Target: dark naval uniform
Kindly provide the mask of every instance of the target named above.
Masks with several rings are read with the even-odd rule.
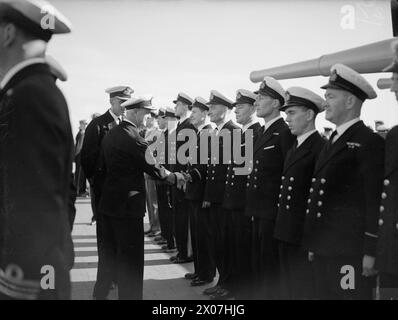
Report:
[[[190,205],[190,227],[191,233],[194,264],[194,271],[198,279],[193,281],[192,285],[200,285],[206,283],[211,282],[215,276],[215,263],[211,251],[211,244],[210,240],[212,239],[210,221],[210,210],[202,207],[206,182],[207,164],[201,162],[201,147],[202,139],[209,139],[207,135],[212,131],[212,126],[209,124],[203,127],[197,134],[196,157],[196,163],[188,165],[187,171],[193,180],[187,183],[185,196]]]
[[[231,290],[238,299],[248,299],[251,288],[251,273],[250,264],[251,258],[250,254],[251,242],[251,219],[245,215],[247,174],[241,175],[236,175],[235,169],[244,167],[233,162],[228,166],[225,187],[223,205],[222,205],[228,216],[226,248],[228,258],[226,267],[228,270],[227,274],[229,275],[226,286]],[[251,130],[253,141],[252,150],[261,128],[261,124],[257,122],[250,126],[247,130]],[[246,132],[242,131],[241,148],[241,153],[247,161],[249,155],[245,155]]]
[[[228,165],[224,163],[224,157],[223,152],[224,148],[230,148],[232,153],[233,147],[233,130],[241,130],[236,124],[229,120],[222,128],[216,137],[219,142],[219,155],[218,160],[212,153],[213,160],[216,160],[216,164],[209,163],[207,170],[205,191],[204,196],[204,201],[211,203],[210,212],[213,239],[212,244],[215,257],[216,266],[220,276],[218,282],[218,286],[223,287],[227,274],[225,259],[227,258],[225,248],[227,248],[226,239],[226,229],[227,215],[226,211],[221,207],[224,199],[225,182],[227,173]],[[228,146],[223,135],[230,135],[230,146]]]
[[[98,209],[105,177],[105,170],[101,159],[103,159],[101,153],[101,144],[104,138],[112,128],[118,125],[110,113],[109,111],[91,121],[86,129],[81,155],[81,164],[91,186],[91,203],[94,217],[97,222],[96,227],[98,260],[97,279],[94,289],[93,297],[106,295],[112,283],[104,280],[111,277],[112,272],[113,271],[103,266],[103,261],[105,261],[103,246],[104,246],[103,241],[102,218],[98,213]]]
[[[365,126],[363,122],[359,121],[347,129],[332,145],[330,141],[322,151],[316,164],[311,186],[303,242],[303,247],[315,254],[314,264],[316,287],[316,297],[322,299],[370,299],[374,284],[371,278],[362,277],[362,260],[364,255],[375,256],[377,237],[377,227],[384,168],[384,140]],[[340,284],[343,276],[340,272],[342,267],[348,265],[354,267],[355,273],[355,290],[343,290]]]
[[[157,199],[158,203],[159,219],[162,237],[167,241],[167,248],[171,250],[175,248],[175,244],[173,226],[173,213],[172,209],[171,188],[170,186],[160,181],[156,182]],[[155,143],[156,147],[160,152],[157,156],[165,168],[169,169],[168,158],[168,144],[169,132],[167,128],[160,137]]]
[[[0,300],[9,298],[20,299],[70,299],[69,269],[73,263],[73,247],[68,219],[73,151],[73,140],[67,104],[63,95],[56,85],[48,65],[43,63],[32,63],[15,74],[0,92]],[[40,286],[40,281],[47,272],[46,266],[54,269],[55,282],[54,287],[46,290]]]
[[[93,213],[96,219],[97,217],[97,209],[101,194],[105,174],[103,170],[102,165],[100,162],[101,144],[103,139],[110,129],[111,129],[117,125],[109,110],[107,112],[91,121],[87,127],[85,133],[84,140],[81,152],[81,164],[88,180],[89,180],[93,190],[92,198],[93,204]]]
[[[178,258],[175,263],[187,261],[188,257],[188,239],[189,217],[189,205],[185,197],[184,191],[179,189],[176,187],[172,187],[172,200],[174,219],[174,225],[176,244],[178,252]],[[184,130],[191,130],[196,133],[195,127],[191,123],[188,118],[181,123],[178,124],[175,133],[177,140],[172,139],[171,143],[175,145],[175,164],[170,164],[170,170],[173,172],[181,172],[186,170],[187,165],[183,165],[179,162],[178,155],[179,149],[189,140],[186,137],[185,140],[179,141],[180,133]],[[186,160],[190,155],[186,152],[185,156]],[[173,155],[170,156],[174,159]]]
[[[145,193],[144,172],[158,179],[162,179],[161,171],[159,166],[152,165],[147,162],[145,156],[148,144],[140,135],[136,126],[130,122],[124,121],[116,127],[104,138],[103,145],[106,173],[99,209],[100,214],[104,217],[104,240],[107,260],[105,265],[116,264],[119,295],[119,299],[142,300],[144,256],[144,239],[143,218],[145,214]]]
[[[277,206],[284,160],[288,151],[293,144],[294,138],[291,134],[289,129],[282,117],[273,123],[267,130],[260,133],[254,146],[254,157],[252,171],[248,178],[246,193],[246,205],[245,214],[249,217],[253,217],[252,262],[252,270],[258,289],[255,294],[257,299],[273,299],[278,298],[279,292],[279,266],[278,243],[274,238],[274,230],[275,222],[278,210]]]
[[[380,210],[379,231],[378,252],[376,262],[376,269],[380,271],[380,288],[391,289],[398,288],[398,195],[398,127],[394,127],[387,136],[386,143],[385,173],[384,188],[381,196],[382,200]],[[390,296],[397,298],[398,294],[396,289],[392,292],[381,290],[381,297],[387,300]]]
[[[281,190],[279,197],[278,212],[275,227],[275,238],[280,241],[280,251],[281,275],[283,286],[283,293],[285,298],[296,300],[311,298],[312,289],[312,276],[308,258],[308,253],[301,248],[301,245],[308,199],[312,176],[317,159],[326,141],[322,138],[318,132],[313,132],[297,149],[296,144],[289,150],[286,158],[283,171]]]

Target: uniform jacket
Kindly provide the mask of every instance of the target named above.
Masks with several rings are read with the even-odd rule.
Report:
[[[178,158],[178,152],[181,147],[189,140],[186,137],[183,141],[179,141],[179,135],[184,133],[182,131],[187,129],[196,132],[196,128],[191,123],[190,119],[186,119],[186,120],[179,124],[177,126],[175,134],[176,134],[177,141],[169,140],[170,143],[175,145],[175,154],[170,154],[173,159],[175,155],[176,163],[172,165],[171,163],[170,168],[172,172],[179,172],[186,171],[187,165],[180,162]],[[185,195],[184,191],[179,189],[176,187],[172,187],[172,192],[173,204],[183,201],[185,199]],[[189,159],[189,154],[188,149],[185,155],[185,159]]]
[[[235,210],[243,210],[245,207],[246,189],[247,179],[247,175],[236,175],[234,169],[238,167],[242,167],[242,165],[238,165],[233,163],[228,166],[225,187],[223,205],[224,209]],[[254,123],[249,129],[253,130],[253,142],[254,144],[261,129],[261,123]],[[245,133],[242,132],[242,139],[241,154],[243,155],[245,151]]]
[[[365,254],[375,256],[380,200],[384,170],[384,140],[364,125],[362,121],[352,126],[336,141],[328,149],[329,143],[325,146],[320,155],[315,168],[310,191],[303,244],[305,248],[319,255],[328,256],[356,256]]]
[[[201,155],[200,157],[202,139],[206,138],[206,135],[201,136],[202,130],[208,130],[208,133],[212,129],[212,125],[208,124],[199,132],[197,134],[198,140],[197,138],[196,153],[196,160],[197,160],[196,164],[188,164],[187,172],[192,176],[192,182],[187,183],[186,192],[185,196],[187,200],[196,201],[203,201],[204,191],[206,183],[207,163],[201,163]],[[210,140],[208,138],[208,146]]]
[[[109,216],[122,218],[131,217],[142,217],[145,213],[145,191],[144,172],[157,179],[161,179],[161,167],[148,163],[145,155],[148,147],[148,145],[144,138],[140,135],[137,127],[127,121],[123,121],[120,125],[112,129],[105,137],[102,144],[106,173],[99,208],[100,213]]]
[[[207,168],[206,179],[206,184],[205,188],[204,201],[213,203],[222,204],[224,196],[225,182],[228,166],[228,164],[224,164],[223,150],[227,145],[222,132],[230,132],[231,136],[231,144],[229,147],[232,154],[233,146],[233,131],[237,129],[240,130],[240,129],[236,124],[229,120],[224,126],[218,136],[219,142],[219,156],[217,160],[217,164],[211,164],[210,162]],[[210,156],[215,157],[213,154]]]
[[[275,238],[291,244],[300,245],[301,243],[307,206],[307,200],[309,196],[309,192],[315,164],[320,153],[326,142],[317,131],[310,136],[296,149],[293,146],[288,153],[284,165],[280,195],[279,194],[278,214],[275,227]]]
[[[37,298],[37,283],[42,277],[41,268],[48,264],[55,268],[56,278],[55,285],[58,293],[67,292],[68,282],[62,274],[66,272],[73,262],[73,249],[68,218],[72,164],[74,145],[67,104],[63,95],[56,85],[54,78],[46,64],[37,63],[24,68],[16,74],[0,92],[0,270],[0,292],[4,293],[4,281],[11,280],[13,286],[10,290],[14,293],[21,293],[20,286],[31,288],[32,298]],[[20,274],[21,278],[14,284],[10,270],[11,264],[16,266],[13,271]],[[25,280],[36,281],[32,285]],[[23,293],[21,299],[29,298]],[[58,296],[65,299],[69,296]]]
[[[398,126],[392,129],[387,136],[386,144],[385,179],[383,185],[383,190],[380,210],[381,214],[379,222],[379,234],[377,264],[377,270],[394,275],[398,275]]]
[[[278,207],[277,206],[284,160],[288,151],[292,145],[295,139],[291,133],[285,121],[281,118],[271,125],[264,134],[264,129],[259,129],[261,130],[254,146],[254,155],[252,171],[248,177],[248,181],[246,187],[246,204],[245,215],[252,216],[263,219],[272,220],[276,219]]]
[[[86,129],[81,154],[81,163],[87,179],[91,180],[97,197],[100,195],[105,173],[103,171],[103,166],[101,162],[101,144],[104,137],[116,124],[116,123],[109,110],[107,112],[91,121]]]

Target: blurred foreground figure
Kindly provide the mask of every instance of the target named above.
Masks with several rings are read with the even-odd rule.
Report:
[[[398,299],[398,196],[398,125],[390,130],[386,138],[386,155],[384,188],[381,196],[382,202],[380,209],[381,214],[379,222],[379,233],[378,252],[376,266],[380,273],[380,294],[381,299]],[[396,55],[392,64],[384,71],[389,72],[393,72],[393,83],[391,90],[398,97],[398,41],[392,44]]]
[[[70,33],[69,22],[46,1],[0,1],[0,206],[0,299],[70,299],[70,285],[69,272],[73,259],[73,248],[68,220],[68,203],[70,195],[71,172],[73,151],[73,141],[67,104],[63,95],[55,84],[56,77],[45,59],[47,45],[53,34]],[[44,26],[46,20],[54,22],[51,26]]]

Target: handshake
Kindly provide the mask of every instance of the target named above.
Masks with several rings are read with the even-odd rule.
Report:
[[[181,190],[186,191],[186,186],[188,182],[192,182],[192,177],[187,173],[181,172],[177,172],[175,173],[174,173],[176,177],[176,184],[177,188]]]
[[[181,172],[177,172],[173,173],[167,170],[163,167],[158,167],[160,170],[160,175],[163,181],[170,185],[176,185],[178,189],[185,191],[187,183],[192,181],[192,177],[187,173]]]

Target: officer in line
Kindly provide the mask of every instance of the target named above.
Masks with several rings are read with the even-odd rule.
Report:
[[[326,141],[321,136],[315,128],[315,121],[318,114],[324,111],[324,99],[315,93],[305,88],[297,87],[287,89],[286,98],[286,103],[280,110],[286,113],[286,121],[292,134],[297,137],[293,147],[289,150],[284,164],[281,188],[279,197],[278,212],[275,228],[275,238],[280,241],[279,248],[282,288],[282,298],[294,300],[313,299],[313,291],[311,266],[308,260],[308,253],[301,246],[303,232],[307,206],[307,200],[309,196],[312,176],[317,159]]]
[[[363,103],[368,99],[375,99],[377,95],[371,85],[358,73],[344,65],[338,64],[332,67],[329,83],[322,87],[326,92],[326,118],[337,126],[321,153],[315,167],[311,186],[303,241],[303,245],[309,252],[309,258],[313,261],[316,290],[315,296],[320,299],[372,299],[372,290],[375,286],[375,260],[380,199],[384,171],[384,140],[365,125],[360,119]],[[347,275],[347,282],[342,281],[343,275]],[[344,282],[349,288],[344,287]]]
[[[209,146],[209,134],[212,130],[212,126],[208,115],[209,107],[206,100],[198,96],[194,101],[192,109],[191,122],[197,130],[196,155],[190,155],[190,162],[187,169],[187,180],[185,197],[189,201],[190,207],[190,227],[194,265],[194,273],[185,275],[186,279],[191,280],[191,286],[201,286],[211,282],[215,276],[215,263],[211,256],[209,239],[211,239],[210,212],[209,208],[202,208],[205,187],[206,183],[207,163],[202,163],[201,146],[205,145]],[[202,139],[207,139],[206,143]]]
[[[68,108],[65,98],[55,83],[56,77],[47,63],[45,56],[49,42],[53,35],[70,33],[70,22],[46,1],[19,0],[21,1],[0,1],[0,194],[0,300],[6,299],[41,300],[70,299],[69,269],[73,261],[73,247],[68,219],[73,150],[73,140]],[[43,290],[40,283],[42,276],[42,266],[53,265],[55,274],[55,289]],[[41,22],[47,11],[52,11],[53,29],[42,29]]]
[[[248,299],[251,286],[251,270],[247,267],[250,265],[251,221],[245,214],[245,206],[247,174],[242,174],[238,175],[234,170],[244,166],[233,161],[228,167],[226,179],[223,203],[223,207],[227,213],[226,250],[229,258],[227,262],[228,277],[226,281],[225,285],[237,299]],[[237,123],[242,126],[241,139],[241,155],[247,158],[251,155],[245,154],[245,143],[252,143],[256,140],[261,127],[259,120],[256,115],[256,107],[254,106],[257,96],[253,92],[243,89],[239,89],[236,94],[235,111]],[[245,142],[246,134],[251,134],[253,140]],[[249,148],[253,149],[253,144]]]
[[[294,138],[280,114],[280,109],[285,103],[285,91],[277,80],[266,76],[259,89],[255,94],[258,94],[255,104],[257,111],[257,116],[264,119],[265,123],[254,145],[254,155],[252,171],[248,178],[246,193],[246,204],[245,213],[248,217],[252,217],[252,270],[255,286],[253,291],[255,299],[278,299],[280,290],[278,242],[274,237],[275,222],[278,210],[277,206],[284,160],[288,151],[294,142]]]
[[[102,140],[111,129],[120,123],[120,118],[124,110],[121,104],[130,98],[133,91],[129,86],[118,86],[107,89],[105,93],[109,94],[111,107],[107,112],[91,121],[86,130],[81,153],[81,164],[90,184],[90,190],[93,213],[93,217],[92,222],[97,221],[96,228],[98,255],[98,259],[97,280],[94,288],[93,297],[101,299],[101,297],[107,296],[112,284],[105,281],[111,277],[108,275],[113,273],[110,267],[103,264],[104,256],[103,247],[101,218],[98,212],[98,207],[100,200],[103,185],[105,177],[105,172],[101,161],[101,148]]]
[[[156,187],[158,203],[159,219],[161,231],[161,237],[167,242],[161,247],[165,252],[170,253],[175,251],[175,244],[173,228],[173,218],[170,186],[159,181],[156,182]],[[162,133],[158,140],[156,141],[154,146],[157,151],[155,156],[157,157],[159,162],[163,164],[166,169],[169,169],[167,159],[167,150],[168,146],[167,142],[168,134],[168,126],[175,129],[177,119],[175,116],[175,110],[169,107],[167,108],[160,108],[158,118],[159,128]]]
[[[383,192],[381,196],[382,201],[380,209],[379,234],[378,248],[376,262],[376,267],[380,274],[380,295],[381,299],[397,299],[398,295],[397,290],[390,290],[398,287],[398,197],[396,196],[398,193],[398,125],[390,130],[386,138],[385,171],[384,173]],[[395,54],[394,62],[383,71],[387,72],[393,72],[393,82],[391,90],[398,99],[398,41],[393,42],[393,50]]]
[[[125,117],[121,124],[110,131],[103,141],[104,164],[106,168],[106,174],[99,209],[100,214],[103,219],[103,231],[105,250],[106,264],[115,264],[114,270],[118,284],[119,300],[141,300],[143,287],[144,249],[144,239],[143,218],[145,214],[145,193],[144,172],[159,180],[172,184],[177,183],[178,177],[161,166],[147,160],[147,151],[148,145],[144,138],[140,135],[139,131],[144,125],[145,117],[156,108],[151,104],[151,100],[133,98],[123,103],[122,107],[126,109]],[[104,295],[101,299],[107,299]]]
[[[180,190],[175,187],[172,187],[173,210],[174,218],[174,226],[175,236],[178,253],[171,262],[178,264],[190,262],[193,260],[188,257],[188,246],[189,210],[189,206],[188,202],[185,198],[185,194],[183,190]],[[188,140],[188,136],[184,139],[180,140],[180,136],[184,134],[183,130],[189,130],[196,131],[196,128],[191,124],[190,117],[193,101],[186,93],[180,93],[177,98],[177,99],[172,102],[175,104],[175,113],[179,120],[177,124],[176,133],[175,133],[177,140],[171,142],[175,147],[175,153],[170,155],[176,160],[175,164],[171,164],[170,169],[174,172],[182,172],[186,170],[186,165],[181,164],[178,154],[180,147],[184,145]],[[188,158],[189,154],[185,154],[184,158]]]
[[[230,292],[223,288],[227,275],[226,265],[227,254],[225,250],[226,244],[227,212],[222,208],[222,204],[224,197],[225,182],[228,165],[223,163],[227,161],[224,158],[224,148],[230,151],[231,156],[229,160],[232,160],[233,141],[233,130],[240,130],[239,126],[230,120],[234,103],[226,97],[214,89],[211,93],[209,101],[209,111],[210,121],[216,125],[215,132],[215,136],[218,142],[218,156],[212,152],[210,156],[210,161],[207,170],[206,184],[204,196],[203,208],[210,208],[211,228],[211,233],[213,237],[211,251],[215,260],[217,269],[219,273],[219,279],[217,285],[205,290],[203,294],[210,295],[214,295],[218,297],[229,298]]]

